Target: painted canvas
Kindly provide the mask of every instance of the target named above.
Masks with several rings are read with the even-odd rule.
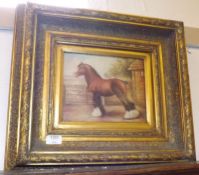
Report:
[[[90,54],[70,53],[64,53],[63,78],[64,85],[63,90],[63,121],[88,121],[111,122],[142,122],[146,120],[146,111],[145,90],[144,59],[126,58],[122,58],[110,56],[94,55]]]

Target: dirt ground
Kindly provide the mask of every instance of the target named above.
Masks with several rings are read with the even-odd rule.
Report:
[[[64,106],[63,115],[63,121],[91,121],[110,122],[141,122],[145,121],[145,112],[141,111],[141,113],[139,117],[135,119],[128,119],[128,120],[123,118],[125,111],[123,107],[124,106],[109,106],[105,108],[106,110],[106,115],[99,117],[94,117],[91,115],[93,108],[93,106],[91,105],[75,104],[77,105],[72,104],[74,105],[66,105]]]

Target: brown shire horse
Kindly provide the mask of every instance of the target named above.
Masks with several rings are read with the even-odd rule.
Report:
[[[78,69],[76,73],[75,73],[77,77],[82,75],[84,76],[87,83],[87,87],[88,91],[92,92],[93,94],[94,107],[95,107],[91,115],[96,117],[101,116],[105,114],[105,110],[102,101],[101,97],[104,96],[109,96],[116,95],[119,99],[123,105],[126,111],[124,118],[127,119],[137,118],[138,117],[140,113],[135,109],[135,107],[134,103],[130,102],[127,97],[127,86],[126,82],[118,79],[103,79],[96,71],[93,67],[88,64],[82,63],[78,64]]]

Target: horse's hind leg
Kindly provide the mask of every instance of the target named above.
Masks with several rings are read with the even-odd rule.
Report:
[[[119,99],[124,106],[127,111],[134,110],[135,108],[135,107],[134,103],[130,102],[126,96],[119,88],[115,87],[113,87],[113,90],[115,94]]]
[[[98,93],[93,93],[94,108],[93,113],[92,111],[92,116],[97,117],[99,117],[105,114],[105,110],[102,103],[101,95]]]
[[[134,103],[130,102],[126,96],[119,88],[115,87],[114,86],[113,90],[116,95],[119,99],[123,105],[126,111],[124,117],[126,119],[130,119],[137,118],[140,114],[138,110],[136,110],[135,105]]]

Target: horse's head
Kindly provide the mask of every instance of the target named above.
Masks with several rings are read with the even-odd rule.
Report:
[[[76,72],[75,73],[76,77],[78,77],[82,75],[85,75],[87,71],[88,67],[88,65],[83,63],[81,63],[76,67],[78,68]]]
[[[99,77],[100,77],[100,76],[92,66],[88,64],[82,63],[81,63],[76,67],[78,67],[77,71],[75,73],[76,77],[78,77],[82,75],[83,75],[88,78],[89,77],[94,77],[92,78],[96,77],[94,78]]]

